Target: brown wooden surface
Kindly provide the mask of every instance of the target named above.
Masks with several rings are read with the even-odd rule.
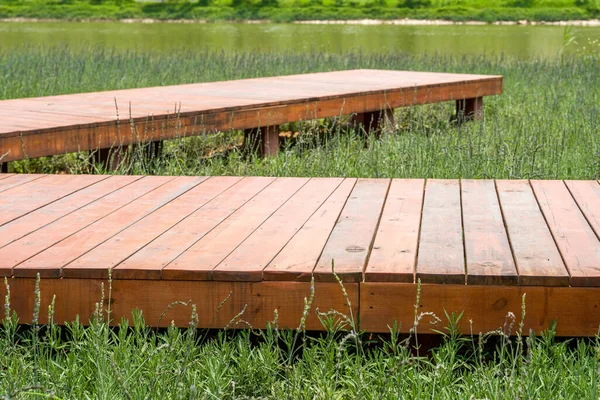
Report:
[[[493,180],[462,180],[461,185],[461,192],[466,262],[467,268],[467,284],[517,284],[518,276],[503,222],[495,186]]]
[[[416,277],[423,282],[434,283],[465,283],[465,264],[461,215],[460,188],[459,180],[427,180],[422,216],[419,250],[417,262]]]
[[[389,186],[389,180],[359,179],[353,189],[324,248],[314,271],[314,275],[317,280],[330,281],[335,279],[332,271],[332,267],[340,279],[345,282],[360,282],[372,247],[374,236],[378,226],[383,206]]]
[[[191,300],[202,304],[201,326],[224,327],[245,305],[248,318],[258,327],[272,318],[274,309],[291,310],[285,324],[298,324],[305,296],[310,296],[310,277],[315,277],[318,303],[345,312],[343,294],[331,271],[332,260],[359,314],[363,330],[382,331],[397,318],[406,333],[411,327],[418,277],[423,283],[419,310],[443,316],[443,311],[465,311],[464,322],[472,318],[474,331],[488,331],[501,326],[508,311],[519,314],[522,294],[527,293],[527,326],[539,331],[557,317],[561,334],[592,335],[600,324],[598,304],[600,285],[600,247],[599,232],[600,183],[593,181],[528,181],[314,178],[228,177],[35,176],[30,179],[14,179],[20,175],[0,175],[0,185],[12,181],[0,195],[0,275],[8,277],[17,309],[30,314],[32,282],[39,272],[48,301],[52,293],[67,300],[56,309],[60,318],[71,319],[78,313],[85,319],[92,313],[101,281],[111,272],[115,289],[111,300],[117,315],[128,315],[135,306],[143,309],[145,315],[155,321],[170,302]],[[187,326],[190,309],[183,307],[159,324],[168,324],[173,318],[179,326]],[[232,306],[213,320],[211,311],[231,293]],[[461,325],[461,331],[468,333],[469,325]]]
[[[404,180],[398,180],[392,181],[368,264],[365,273],[365,281],[381,281],[414,282],[415,269],[421,219],[425,181],[420,179]]]
[[[402,71],[368,70],[351,70],[264,78],[99,92],[0,101],[0,148],[5,155],[3,162],[36,157],[127,145],[133,143],[204,134],[217,131],[273,126],[288,122],[338,116],[342,114],[362,114],[419,104],[476,98],[502,93],[502,76],[493,76]],[[270,140],[264,151],[273,151],[274,141]]]
[[[527,181],[516,181],[498,180],[496,183],[503,214],[519,275],[519,283],[522,285],[565,286],[569,284],[569,276],[558,250],[539,207],[530,185]]]

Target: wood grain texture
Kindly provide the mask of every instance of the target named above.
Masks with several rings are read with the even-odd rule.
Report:
[[[432,329],[444,331],[446,324],[445,313],[463,313],[458,326],[459,332],[466,335],[484,333],[503,328],[509,311],[517,317],[511,334],[515,335],[521,316],[521,303],[525,294],[526,306],[523,334],[528,335],[531,328],[537,334],[549,328],[552,321],[557,321],[556,336],[592,336],[596,335],[600,318],[600,288],[564,287],[546,287],[497,285],[448,285],[422,284],[418,312],[432,312],[442,319],[442,323],[431,326],[429,318],[424,318],[417,327],[418,333],[433,333]],[[366,282],[360,284],[360,329],[370,332],[389,332],[389,328],[396,319],[402,332],[407,333],[414,326],[414,306],[417,296],[417,288],[415,284]]]
[[[260,177],[246,177],[177,224],[130,257],[122,262],[114,268],[113,277],[117,279],[162,279],[162,269],[169,264],[246,203],[274,181],[274,178]]]
[[[8,190],[44,177],[44,175],[38,174],[11,174],[5,179],[0,180],[0,193],[4,192]]]
[[[0,226],[0,248],[61,218],[133,182],[133,179],[140,179],[141,177],[134,178],[124,177],[119,177],[114,179],[107,177],[108,178],[64,197],[56,201],[29,213],[9,223]]]
[[[346,178],[331,195],[292,238],[263,271],[263,280],[310,281],[315,267],[320,257],[324,247],[356,182],[355,178]]]
[[[100,271],[93,266],[86,268],[85,264],[74,266],[70,265],[72,262],[128,227],[156,211],[204,181],[206,177],[176,177],[170,181],[96,222],[31,258],[16,268],[23,275],[32,270],[43,270],[50,274],[66,277],[87,278],[104,278],[108,276],[108,266]]]
[[[519,275],[519,285],[557,286],[567,286],[569,282],[569,276],[567,271],[531,188],[527,181],[520,181],[498,180],[496,183],[502,211]]]
[[[33,185],[19,185],[3,192],[0,198],[0,226],[12,221],[35,210],[58,200],[86,187],[94,184],[107,178],[107,176],[96,175],[92,176],[72,175],[50,175],[40,179]]]
[[[68,270],[75,269],[86,272],[95,276],[105,277],[109,268],[111,269],[138,251],[150,242],[181,221],[239,181],[240,177],[214,177],[204,181],[163,206],[159,209],[134,223],[75,260],[66,266]],[[138,203],[134,203],[131,207],[135,207]]]
[[[465,266],[462,230],[460,190],[459,180],[441,180],[429,179],[426,184],[425,197],[424,201],[416,273],[416,278],[428,283],[465,283]]]
[[[358,179],[350,195],[326,244],[314,270],[315,279],[321,281],[334,281],[335,277],[332,273],[332,264],[334,264],[335,272],[343,282],[362,282],[364,269],[372,247],[374,236],[378,226],[381,214],[390,183],[390,179]]]
[[[185,280],[198,279],[203,280],[212,279],[212,272],[215,267],[232,252],[251,234],[308,182],[308,178],[278,178],[251,200],[222,222],[171,263],[164,268],[162,272],[163,279],[181,279]]]
[[[236,129],[245,129],[265,126],[265,120],[272,126],[289,122],[349,114],[371,112],[419,104],[474,98],[502,93],[502,77],[496,76],[432,73],[407,71],[353,70],[278,77],[101,92],[0,101],[0,112],[7,115],[0,130],[0,147],[9,153],[3,161],[21,160],[27,156],[31,158],[157,140],[180,137],[185,129],[186,136]],[[117,123],[115,103],[120,110],[128,110],[131,103],[131,121],[135,132],[145,132],[141,136],[132,133],[130,124]]]
[[[571,277],[570,282],[572,286],[600,286],[600,242],[579,209],[563,181],[543,181],[533,180],[531,184],[548,225]]]
[[[425,181],[420,179],[394,179],[391,184],[371,254],[365,270],[365,281],[414,282],[419,234],[423,201]]]
[[[586,219],[596,234],[597,237],[600,237],[600,186],[597,181],[564,181]]]
[[[4,276],[10,276],[14,267],[73,234],[124,206],[130,202],[163,184],[173,179],[160,177],[139,179],[139,177],[120,177],[118,178],[130,184],[82,208],[76,213],[72,213],[49,224],[42,228],[20,238],[0,249],[0,273]],[[34,269],[30,271],[24,271],[34,276],[39,272],[42,277],[47,276],[44,270]],[[21,272],[17,271],[17,275]]]
[[[110,300],[112,325],[118,324],[122,317],[131,320],[132,310],[136,308],[142,310],[146,323],[153,327],[166,327],[173,321],[178,327],[187,327],[190,321],[191,305],[195,303],[199,321],[198,328],[223,328],[240,329],[249,327],[243,323],[236,324],[235,316],[243,311],[241,318],[256,328],[265,328],[267,323],[274,321],[274,311],[278,311],[279,328],[297,328],[301,320],[304,308],[304,299],[311,296],[311,286],[309,282],[235,282],[114,280]],[[108,283],[105,279],[42,279],[40,283],[41,309],[45,311],[55,295],[55,321],[60,323],[73,321],[78,314],[81,323],[87,324],[95,309],[95,303],[103,301],[105,310],[109,303]],[[338,283],[315,283],[313,304],[308,316],[306,328],[310,330],[323,330],[322,326],[315,313],[317,307],[322,313],[332,309],[349,315],[348,305]],[[13,298],[12,307],[18,313],[21,323],[30,323],[33,314],[35,278],[11,278],[9,282],[13,296],[18,296],[18,302]],[[352,306],[353,315],[358,315],[358,284],[346,284],[345,288]],[[179,305],[172,307],[160,318],[170,304],[177,301],[189,302],[188,306]],[[39,323],[47,323],[47,313],[41,312]],[[0,296],[5,297],[5,286],[0,284]],[[101,295],[101,283],[105,286],[105,299]],[[217,309],[224,300],[223,305],[217,314]],[[4,301],[0,306],[3,313]]]
[[[467,268],[467,284],[509,284],[513,285],[518,283],[518,275],[505,229],[494,182],[490,180],[461,180],[461,188],[465,249]]]
[[[334,190],[339,186],[343,179],[339,178],[312,178],[282,206],[220,263],[212,271],[213,280],[222,280],[261,281],[263,277],[263,270],[295,234],[327,199]]]

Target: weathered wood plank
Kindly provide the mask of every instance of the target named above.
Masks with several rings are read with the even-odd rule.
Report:
[[[425,181],[421,179],[394,179],[391,184],[371,254],[365,272],[365,281],[380,281],[413,282],[415,274],[417,250],[421,220]]]
[[[531,188],[527,181],[498,180],[496,183],[501,207],[519,275],[519,285],[567,286],[569,282],[569,276],[550,232]]]
[[[327,199],[334,190],[339,186],[343,179],[339,178],[313,178],[299,190],[279,209],[272,215],[219,264],[212,271],[213,280],[244,281],[260,281],[263,277],[263,270],[276,255]]]
[[[467,284],[518,284],[518,275],[505,229],[494,182],[490,180],[461,180],[461,188],[465,249],[467,268]]]
[[[274,181],[274,178],[258,177],[246,177],[239,182],[186,218],[114,268],[113,277],[117,279],[161,279],[163,268],[174,260],[199,240]]]
[[[163,269],[163,279],[190,280],[197,279],[201,280],[212,279],[212,272],[215,267],[234,250],[253,232],[259,227],[275,212],[285,203],[302,187],[308,182],[308,178],[279,178],[203,237],[184,253]]]
[[[335,277],[332,273],[332,264],[334,264],[335,272],[343,282],[360,282],[363,278],[363,273],[372,245],[390,183],[390,179],[358,179],[326,244],[314,270],[315,279],[321,281],[334,281]]]
[[[263,280],[298,281],[310,281],[313,272],[325,245],[356,182],[356,178],[346,178],[324,203],[310,218],[269,264],[263,271]]]
[[[424,201],[416,273],[416,278],[428,283],[465,283],[465,266],[462,230],[460,190],[459,181],[455,180],[443,180],[429,179],[426,184],[425,197]]]
[[[93,223],[126,205],[172,179],[171,177],[155,177],[149,178],[129,177],[123,176],[118,179],[129,180],[130,184],[82,208],[76,213],[71,213],[36,231],[19,239],[0,249],[0,275],[9,276],[14,273],[13,268],[46,249]],[[47,276],[45,271],[34,268],[27,273],[35,275],[38,271],[42,277]]]
[[[83,255],[64,267],[64,274],[77,270],[78,277],[89,277],[106,278],[108,271],[142,248],[150,242],[200,208],[239,181],[241,177],[215,177],[206,180],[168,203],[156,211],[139,220]]]
[[[600,286],[600,242],[584,217],[563,181],[545,181],[533,180],[531,184],[551,232],[571,277],[570,282],[572,286]]]

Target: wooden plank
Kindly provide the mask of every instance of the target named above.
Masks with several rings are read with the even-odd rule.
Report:
[[[165,205],[157,211],[150,214],[120,232],[67,265],[63,269],[63,273],[67,275],[76,274],[81,277],[107,278],[107,270],[113,268],[124,260],[138,251],[150,242],[213,199],[239,181],[240,177],[215,177],[207,180]]]
[[[441,180],[431,179],[427,181],[423,209],[416,273],[416,278],[428,283],[453,283],[457,284],[465,282],[465,265],[462,230],[460,191],[459,180]]]
[[[512,312],[516,317],[511,334],[516,334],[521,316],[521,304],[525,294],[526,315],[524,320],[523,335],[528,335],[531,328],[537,334],[549,328],[553,320],[557,321],[556,336],[596,336],[600,316],[600,288],[478,285],[422,284],[418,312],[431,312],[441,318],[441,323],[430,325],[431,318],[423,318],[417,328],[418,333],[436,333],[431,330],[443,331],[447,324],[445,313],[463,313],[457,328],[461,334],[467,335],[490,332],[505,327],[508,313]],[[417,284],[366,282],[360,284],[360,329],[369,332],[389,332],[389,327],[397,320],[400,332],[407,333],[414,325],[414,307],[417,297]]]
[[[518,275],[502,217],[494,181],[490,180],[461,180],[461,188],[465,249],[467,268],[467,284],[493,284],[497,285],[508,284],[518,284]]]
[[[17,187],[44,177],[44,175],[38,174],[11,174],[8,178],[0,180],[0,192],[4,192],[15,187]]]
[[[153,327],[168,327],[172,321],[179,327],[189,327],[192,304],[196,305],[199,328],[225,328],[237,329],[248,328],[246,324],[236,324],[237,320],[231,322],[235,316],[244,311],[241,318],[256,328],[263,328],[274,319],[274,310],[278,311],[279,328],[297,328],[303,316],[305,298],[309,298],[311,294],[310,282],[223,282],[207,281],[113,280],[110,298],[112,312],[110,324],[117,325],[123,317],[131,321],[132,310],[136,308],[142,311],[146,323]],[[95,303],[102,301],[101,283],[105,287],[104,310],[109,303],[108,281],[95,279],[72,279],[42,279],[40,283],[41,310],[46,310],[56,294],[54,320],[59,323],[74,321],[77,315],[81,323],[87,324],[95,309]],[[332,309],[349,315],[348,303],[337,283],[314,283],[314,300],[306,322],[306,330],[322,330],[323,326],[316,317],[315,308],[323,312]],[[14,278],[9,280],[12,298],[11,305],[18,314],[20,323],[31,323],[35,298],[35,278]],[[353,315],[357,316],[358,298],[358,284],[345,284],[345,290],[351,303]],[[47,323],[47,312],[41,312],[39,323]],[[169,306],[176,301],[189,302],[188,306],[179,305]],[[3,283],[0,287],[0,296],[5,297],[5,288]],[[224,300],[224,304],[217,310]]]
[[[161,279],[163,267],[170,263],[204,236],[250,200],[267,186],[274,181],[274,178],[260,177],[247,177],[202,207],[136,253],[115,267],[112,274],[115,279]]]
[[[423,201],[425,180],[420,179],[394,179],[391,184],[371,254],[365,272],[365,281],[414,282],[417,251]]]
[[[498,180],[496,183],[500,204],[518,272],[520,285],[557,286],[567,286],[569,282],[569,276],[553,239],[549,231],[528,181],[514,180]]]
[[[40,108],[54,111],[48,117],[59,122],[39,121],[23,126],[22,121],[5,121],[0,133],[0,147],[8,151],[5,161],[19,160],[25,157],[35,157],[104,148],[117,144],[126,145],[140,141],[157,140],[179,137],[185,129],[188,136],[232,129],[247,129],[262,126],[266,120],[273,126],[286,122],[336,116],[342,112],[350,114],[356,113],[375,112],[381,109],[444,101],[475,98],[502,93],[502,77],[496,76],[424,73],[405,71],[361,71],[349,72],[345,71],[284,77],[198,84],[58,96],[44,98],[0,101],[0,108],[11,109],[27,106],[27,110],[35,111]],[[112,108],[115,99],[121,104],[136,104],[132,111],[133,129],[148,136],[141,138],[131,133],[130,124],[117,123]],[[175,115],[168,110],[180,99],[190,103]],[[69,119],[67,128],[63,119],[62,114]],[[90,116],[98,122],[89,123]],[[207,97],[202,99],[199,93]]]
[[[260,281],[263,277],[263,270],[269,263],[282,249],[287,243],[302,227],[342,182],[342,178],[313,178],[307,183],[279,209],[272,215],[231,253],[213,269],[212,276],[213,280],[240,281]]]
[[[596,234],[597,237],[600,237],[600,185],[595,181],[564,181],[586,219]]]
[[[206,179],[205,177],[177,177],[137,199],[109,215],[97,221],[65,239],[58,242],[14,268],[13,272],[15,276],[28,277],[34,276],[38,271],[43,271],[44,275],[54,277],[95,278],[99,272],[93,269],[67,267],[70,263],[131,225],[148,215],[158,210],[170,202],[191,189]],[[105,272],[103,277],[108,275],[108,266]]]
[[[370,253],[382,210],[390,183],[390,179],[359,179],[346,203],[338,220],[325,246],[314,271],[315,279],[319,281],[334,281],[335,277],[332,273],[332,263],[335,263],[335,272],[343,282],[360,282],[363,278],[363,272]]]
[[[600,242],[584,217],[564,183],[560,181],[545,181],[533,180],[531,184],[545,218],[571,277],[570,282],[572,286],[600,286]]]
[[[165,267],[162,272],[163,279],[200,280],[212,279],[212,270],[247,238],[253,232],[259,227],[291,197],[303,186],[309,181],[305,178],[279,178],[272,183],[242,207],[217,226],[170,264]]]
[[[137,177],[128,177],[124,176],[119,178],[132,183],[119,190],[108,195],[82,208],[76,213],[72,213],[51,223],[40,229],[0,249],[0,275],[9,276],[13,274],[12,268],[63,239],[73,234],[124,206],[134,200],[173,179],[169,177],[148,177],[141,179]],[[47,276],[44,271],[40,270],[41,277]],[[35,274],[35,270],[29,273]]]
[[[0,198],[0,226],[12,221],[35,210],[87,187],[95,184],[107,178],[107,176],[97,175],[51,175],[35,181],[35,184],[29,185],[21,185],[5,191]]]
[[[57,220],[123,187],[140,178],[119,177],[115,179],[109,176],[103,180],[60,199],[0,227],[0,248]]]
[[[310,281],[313,272],[325,245],[356,182],[356,178],[346,178],[331,195],[292,238],[263,271],[263,280],[294,281]]]

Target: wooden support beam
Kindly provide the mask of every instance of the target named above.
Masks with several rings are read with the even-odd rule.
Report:
[[[275,125],[276,126],[261,127],[253,128],[244,130],[244,148],[248,153],[255,152],[261,157],[276,156],[279,148],[279,126]]]
[[[457,120],[462,122],[472,120],[478,120],[482,118],[482,113],[483,97],[477,97],[475,98],[470,98],[456,101],[456,116]]]
[[[394,126],[394,109],[386,109],[380,111],[368,112],[353,114],[352,121],[355,127],[358,128],[362,126],[366,134],[368,135],[374,132],[380,133],[383,127],[387,127],[389,128]]]
[[[94,163],[103,165],[107,171],[117,171],[127,160],[127,154],[130,146],[118,146],[118,147],[99,149],[92,152],[91,153]]]

